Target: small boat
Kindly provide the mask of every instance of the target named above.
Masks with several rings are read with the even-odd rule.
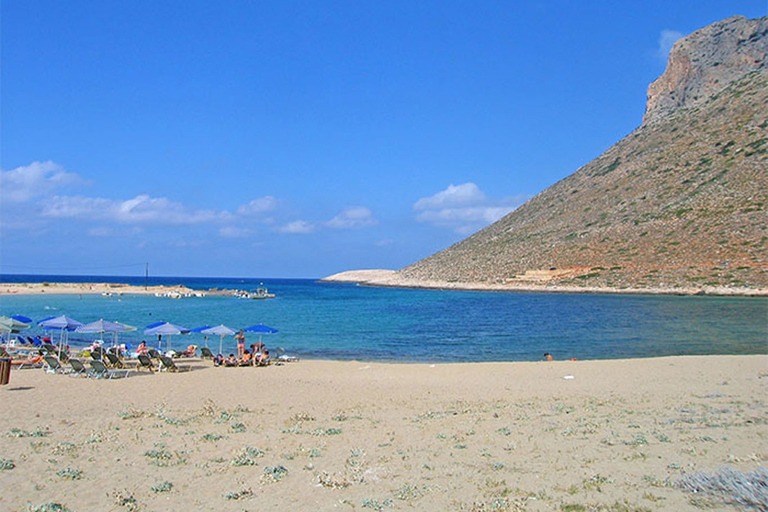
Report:
[[[276,294],[269,293],[267,288],[258,288],[254,291],[249,293],[247,298],[254,299],[263,299],[274,298]]]

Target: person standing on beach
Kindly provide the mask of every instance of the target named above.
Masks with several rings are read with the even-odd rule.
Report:
[[[245,344],[245,338],[244,331],[241,329],[235,337],[237,344],[238,355],[237,356],[238,360],[242,360],[244,354]]]

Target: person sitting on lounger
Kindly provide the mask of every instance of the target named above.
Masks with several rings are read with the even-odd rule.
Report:
[[[26,359],[15,359],[11,361],[11,366],[32,366],[37,365],[42,363],[44,357],[42,352],[38,351],[39,352],[31,352],[27,355]]]
[[[213,362],[214,366],[220,366],[224,364],[224,359],[223,355],[220,353],[213,357]]]
[[[256,355],[257,354],[259,354],[264,350],[265,346],[263,342],[259,341],[257,341],[257,342],[251,345],[252,353]]]
[[[251,353],[248,349],[245,349],[242,357],[239,362],[240,366],[249,366],[251,365],[253,361],[253,357]]]
[[[228,358],[224,361],[224,365],[228,367],[238,366],[238,362],[237,359],[234,354],[230,354]]]
[[[142,340],[138,346],[136,350],[137,355],[141,354],[146,355],[148,354],[148,348],[146,344],[146,341]]]
[[[269,355],[269,351],[267,348],[263,348],[258,358],[258,363],[259,365],[268,364],[270,356]]]

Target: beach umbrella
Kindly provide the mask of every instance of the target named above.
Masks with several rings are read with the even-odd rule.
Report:
[[[168,348],[169,350],[171,345],[170,336],[175,335],[190,334],[191,329],[183,327],[167,322],[163,322],[158,324],[153,324],[144,329],[144,334],[149,335],[158,335],[160,342],[162,334],[168,336]]]
[[[119,332],[128,332],[137,330],[136,327],[118,322],[112,322],[101,319],[97,321],[77,327],[75,331],[79,333],[97,333],[101,334],[106,333],[114,333],[113,346],[117,345],[117,337]]]
[[[201,331],[200,332],[204,334],[211,335],[216,335],[220,336],[220,341],[219,354],[222,354],[223,342],[224,337],[233,335],[237,332],[235,330],[224,325],[220,323],[220,325],[208,328]]]
[[[30,318],[22,315],[12,315],[11,318],[12,318],[19,321],[25,323],[30,324],[34,321]]]
[[[13,317],[2,316],[4,317],[0,317],[0,334],[9,334],[9,342],[10,340],[10,333],[18,333],[22,330],[30,327],[30,324],[22,321]]]
[[[261,324],[257,324],[244,329],[245,332],[253,332],[258,333],[259,337],[259,343],[262,343],[262,334],[270,334],[279,332],[278,330],[268,326]]]
[[[38,322],[38,324],[45,329],[54,330],[61,330],[59,345],[59,357],[60,357],[65,340],[67,331],[73,331],[84,324],[78,321],[64,315],[61,316],[45,319]]]
[[[192,329],[191,328],[191,333],[199,333],[206,334],[202,332],[212,327],[213,326],[207,325],[199,327]],[[204,338],[206,345],[207,348],[208,346],[208,335],[205,335]]]
[[[8,332],[18,333],[22,330],[30,327],[30,324],[14,317],[2,316],[4,317],[0,317],[0,324],[10,329]]]

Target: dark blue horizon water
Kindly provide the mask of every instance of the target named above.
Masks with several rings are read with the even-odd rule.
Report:
[[[725,297],[449,291],[362,287],[345,283],[322,283],[309,279],[149,277],[147,285],[183,285],[195,289],[253,289],[263,284],[277,296],[270,300],[248,300],[225,296],[192,297],[179,299],[139,295],[0,295],[0,315],[26,315],[35,321],[64,314],[87,324],[101,318],[136,325],[140,330],[120,335],[120,341],[134,345],[143,339],[156,346],[157,339],[143,335],[144,326],[165,320],[190,328],[222,323],[236,329],[262,323],[280,330],[262,339],[275,352],[316,359],[421,362],[540,361],[544,352],[551,352],[556,359],[608,359],[711,354],[768,354],[768,299],[763,297]],[[144,286],[145,276],[86,276],[0,275],[0,282],[110,282]],[[209,346],[218,352],[220,338],[194,335],[171,337],[172,347],[179,349],[190,343]],[[69,340],[73,348],[86,345],[99,336],[71,333]],[[234,352],[234,338],[224,339],[224,353]],[[44,333],[37,326],[23,333]],[[251,333],[248,344],[259,337]]]

